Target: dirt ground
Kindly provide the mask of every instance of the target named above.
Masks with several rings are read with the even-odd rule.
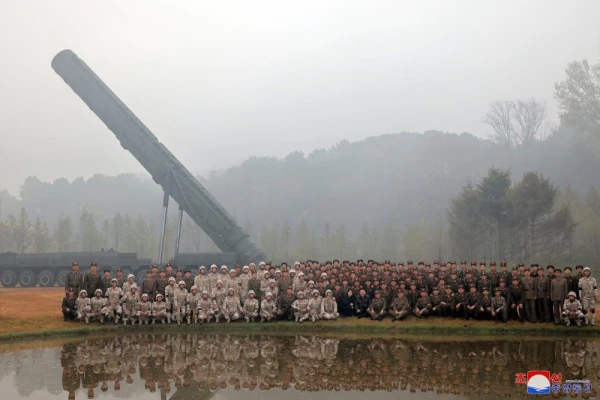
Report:
[[[64,289],[57,287],[52,288],[0,288],[0,334],[23,332],[33,332],[41,330],[60,330],[81,327],[81,323],[63,321],[61,310],[62,299],[64,295]],[[414,326],[434,323],[445,327],[454,326],[485,326],[492,327],[496,325],[505,325],[494,322],[472,321],[466,321],[458,319],[438,319],[420,320],[410,316],[407,320],[397,323],[406,326]],[[335,325],[342,325],[394,324],[389,319],[382,322],[374,322],[367,319],[358,320],[354,318],[349,318],[336,321]],[[522,324],[516,321],[510,321],[506,326],[518,329],[530,327],[540,328],[546,326],[556,328],[553,324]],[[598,325],[594,329],[600,329]],[[588,327],[582,329],[592,329]]]

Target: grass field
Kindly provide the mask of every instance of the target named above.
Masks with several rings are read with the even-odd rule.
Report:
[[[379,322],[362,319],[351,318],[334,321],[319,321],[315,323],[306,322],[301,324],[290,322],[257,323],[253,324],[239,323],[226,323],[185,326],[168,325],[142,326],[127,326],[108,324],[102,326],[96,323],[88,324],[62,321],[61,304],[64,293],[61,288],[57,288],[0,289],[0,340],[33,337],[49,337],[63,335],[100,334],[109,332],[150,329],[176,331],[223,331],[247,333],[285,333],[316,332],[326,334],[362,334],[391,335],[411,334],[477,336],[488,336],[516,334],[526,336],[567,335],[600,336],[600,326],[584,328],[556,326],[552,324],[534,324],[511,321],[507,324],[484,321],[467,321],[456,319],[446,319],[432,318],[425,320],[410,317],[403,321],[393,323],[389,319]]]

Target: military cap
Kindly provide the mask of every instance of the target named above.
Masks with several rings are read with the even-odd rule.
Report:
[[[254,295],[255,294],[254,290],[249,290],[247,294],[249,295],[252,294]]]
[[[463,285],[459,285],[458,288],[459,289],[464,289],[464,286]],[[450,287],[449,285],[448,287]]]
[[[469,286],[469,289],[471,289],[475,288],[476,290],[476,286],[472,284]]]
[[[531,268],[535,267],[539,267],[539,264],[535,263],[530,265]]]
[[[96,289],[94,293],[98,293],[98,292],[102,293],[102,289],[98,288],[99,289]]]
[[[194,285],[189,289],[192,290],[196,290],[199,288],[195,285]]]
[[[524,267],[524,264],[523,263],[519,263],[518,266],[519,267]]]
[[[110,274],[111,270],[110,269],[106,269],[103,271],[104,273],[109,272]]]
[[[577,265],[575,268],[577,269],[575,270],[580,269],[584,269],[583,265]]]
[[[141,296],[141,298],[147,298],[150,296],[146,293],[143,293]]]
[[[488,291],[489,293],[489,289],[486,287],[484,287],[483,289],[483,293],[484,292]]]
[[[123,272],[121,268],[119,268],[121,267],[117,268],[116,272]]]
[[[437,286],[433,288],[433,291],[439,291],[439,289]]]
[[[516,276],[512,278],[512,281],[519,281],[519,277]]]
[[[495,292],[500,292],[503,290],[499,287],[497,287],[496,289],[495,287]]]
[[[497,264],[495,261],[493,262],[492,263],[491,261],[490,266],[496,266]]]
[[[78,266],[78,263],[77,262],[73,262],[72,265],[73,266]]]
[[[299,297],[300,296],[304,297],[304,292],[303,291],[299,291],[298,296]],[[233,290],[232,288],[231,290]]]
[[[150,269],[145,272],[148,274],[152,274],[152,270]]]
[[[191,270],[185,270],[184,273],[190,273],[191,275]]]
[[[162,274],[167,272],[163,269],[159,271],[159,274]]]
[[[568,270],[572,271],[572,268],[568,266],[566,266],[565,268],[564,266],[564,271]]]
[[[480,262],[480,266],[485,266],[488,265],[484,262]]]
[[[505,262],[501,262],[500,266],[501,264],[501,267],[506,267],[507,265],[507,263]]]
[[[512,268],[513,271],[518,270],[518,266],[517,268],[516,266]]]
[[[70,292],[74,292],[74,289],[71,287],[69,287],[67,291]]]
[[[113,282],[117,282],[119,281],[115,278],[113,278],[112,280],[111,278],[111,283]]]
[[[185,285],[185,282],[182,280],[178,282],[178,285]]]
[[[158,270],[158,266],[155,264],[154,263],[151,267],[152,269],[157,268]]]
[[[422,293],[427,293],[427,289],[423,288],[419,291]]]
[[[97,263],[96,262],[92,262],[90,266],[97,266]]]
[[[159,292],[156,296],[157,301],[159,298],[163,298],[165,297],[161,294]]]
[[[171,282],[171,281],[174,282],[177,280],[173,277],[169,277],[168,281]],[[219,280],[218,282],[220,282]]]
[[[476,266],[477,264],[477,263],[473,261],[469,264],[472,266]]]
[[[183,272],[182,269],[178,268],[176,272]]]
[[[267,292],[265,295],[265,297],[272,297],[272,293],[271,292]]]
[[[171,266],[172,268],[172,264],[168,263],[167,263],[165,267],[167,267]]]
[[[589,267],[585,267],[584,269],[583,267],[583,272],[587,271],[586,270],[591,272],[591,269]]]
[[[505,279],[501,278],[501,280],[500,278],[498,282],[501,283],[499,282],[504,282],[505,284]]]

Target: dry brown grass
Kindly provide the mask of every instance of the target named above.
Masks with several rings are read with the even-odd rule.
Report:
[[[4,288],[0,289],[0,334],[6,333],[23,332],[54,329],[66,329],[74,327],[75,323],[67,323],[63,321],[61,310],[62,299],[64,295],[64,289],[56,287],[54,288],[33,288],[29,289],[13,288]]]

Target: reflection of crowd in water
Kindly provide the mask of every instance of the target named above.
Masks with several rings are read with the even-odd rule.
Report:
[[[72,399],[81,387],[91,399],[100,391],[117,391],[141,378],[147,391],[171,392],[182,386],[196,385],[200,391],[217,391],[228,387],[240,390],[296,389],[300,391],[397,390],[506,397],[516,396],[525,393],[525,385],[515,385],[515,373],[542,368],[563,374],[563,379],[589,379],[595,384],[600,374],[600,344],[594,341],[576,340],[542,341],[432,342],[393,339],[345,340],[315,336],[271,337],[179,334],[173,335],[138,334],[108,338],[87,340],[76,344],[65,344],[62,354],[63,387]],[[581,394],[585,398],[594,398],[595,390],[590,394]]]

